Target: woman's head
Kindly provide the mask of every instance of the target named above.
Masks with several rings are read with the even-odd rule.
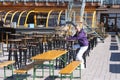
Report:
[[[80,26],[77,25],[75,28],[77,32],[78,30],[78,33],[81,29]]]
[[[77,24],[76,29],[78,32],[81,30],[82,26],[82,22],[81,22]]]

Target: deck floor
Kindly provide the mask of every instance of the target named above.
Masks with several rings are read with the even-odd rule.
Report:
[[[116,41],[117,42],[112,41],[110,41],[114,38],[110,36],[109,37],[105,39],[105,43],[100,43],[91,51],[90,55],[87,59],[87,68],[84,70],[82,70],[82,80],[120,80],[120,55],[119,42],[117,37],[115,37]],[[112,49],[111,50],[111,45],[114,48]],[[118,49],[115,48],[117,45]]]
[[[119,42],[117,37],[115,36],[116,37],[111,37],[111,35],[110,35],[106,38],[104,43],[100,42],[98,44],[92,51],[91,49],[90,56],[87,57],[87,68],[82,70],[82,75],[81,79],[77,78],[78,79],[72,79],[75,80],[120,80],[120,42]],[[37,78],[34,80],[54,80],[49,77],[49,73],[47,69],[46,69],[45,73],[45,77],[43,78]],[[27,73],[31,75],[28,76],[28,80],[33,80],[32,77],[33,74],[32,73],[33,70],[31,70]],[[0,76],[0,80],[4,80],[3,77],[4,75],[3,69],[0,69],[1,74]],[[11,76],[6,79],[5,80],[16,80],[14,76],[13,79]],[[78,76],[78,71],[75,71],[74,74],[74,76]],[[40,70],[38,70],[37,73],[37,75],[41,76]],[[6,75],[8,76],[12,74],[11,73],[8,69],[7,73],[10,73]],[[59,70],[56,70],[55,73],[55,75],[60,75],[58,74]],[[7,56],[3,57],[0,60],[3,59],[5,60]],[[60,80],[60,78],[55,78],[55,80]],[[62,79],[65,80],[69,80],[68,78],[66,79]],[[23,80],[25,79],[20,79]]]

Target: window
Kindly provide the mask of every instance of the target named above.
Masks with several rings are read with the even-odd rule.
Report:
[[[116,14],[112,13],[113,14],[109,14],[109,17],[116,17]]]

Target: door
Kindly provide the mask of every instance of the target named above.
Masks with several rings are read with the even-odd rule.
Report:
[[[115,31],[116,27],[116,18],[111,18],[109,16],[107,21],[109,22],[107,22],[108,26],[108,31]]]
[[[110,32],[108,31],[112,32],[110,31],[116,31],[117,27],[117,17],[115,13],[109,13],[107,14],[106,12],[105,14],[101,14],[101,16],[100,21],[103,22],[104,22],[104,26],[106,29],[106,31]]]

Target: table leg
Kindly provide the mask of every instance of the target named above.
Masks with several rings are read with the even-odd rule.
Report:
[[[33,80],[35,80],[36,74],[36,66],[34,66],[33,71]]]
[[[6,79],[6,67],[4,67],[4,79]]]
[[[49,75],[51,75],[51,71],[52,69],[52,74],[53,80],[54,80],[54,61],[49,61]]]

